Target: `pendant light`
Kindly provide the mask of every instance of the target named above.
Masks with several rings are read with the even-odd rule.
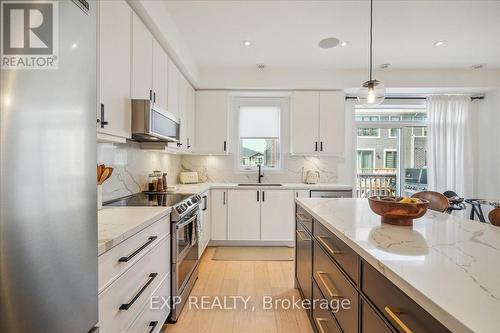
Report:
[[[366,106],[379,104],[383,102],[385,98],[385,88],[383,84],[378,80],[374,80],[372,76],[373,64],[373,0],[370,0],[370,25],[369,66],[369,80],[363,83],[361,87],[359,88],[357,96],[359,102]]]

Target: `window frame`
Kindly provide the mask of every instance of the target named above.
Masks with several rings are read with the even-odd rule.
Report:
[[[358,138],[371,139],[377,139],[381,138],[381,133],[380,135],[381,130],[380,128],[372,127],[357,127],[356,134]],[[377,130],[377,136],[369,136],[359,135],[359,129],[364,129],[366,128],[372,128]]]
[[[387,154],[388,152],[392,152],[396,153],[396,157],[395,162],[396,166],[395,168],[396,170],[398,166],[397,149],[391,148],[384,148],[383,153],[383,165],[385,169],[389,169],[387,166]],[[397,137],[398,136],[394,137],[397,138]],[[392,169],[391,167],[390,169]]]
[[[364,151],[371,152],[372,152],[372,168],[370,169],[375,169],[376,161],[376,148],[356,148],[356,168],[357,170],[361,169],[358,167],[358,152]]]
[[[231,99],[231,104],[233,129],[232,137],[235,141],[234,160],[233,158],[235,172],[240,173],[253,173],[258,170],[257,166],[244,167],[242,163],[241,145],[239,133],[239,112],[241,106],[268,107],[270,106],[279,108],[279,131],[278,144],[279,156],[277,161],[278,167],[270,168],[262,165],[262,170],[270,173],[277,172],[281,172],[284,168],[284,159],[285,135],[284,130],[288,112],[289,98],[288,96],[262,96],[258,95],[254,96],[244,96],[234,95]]]

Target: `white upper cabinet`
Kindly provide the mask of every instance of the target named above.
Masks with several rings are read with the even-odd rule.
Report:
[[[297,91],[292,94],[291,103],[291,153],[295,155],[311,155],[340,156],[344,154],[345,132],[345,96],[343,91]]]
[[[295,210],[294,195],[294,190],[263,190],[261,196],[261,239],[268,241],[294,241],[295,223],[294,214]]]
[[[196,91],[195,108],[195,122],[196,152],[210,154],[226,154],[229,152],[228,131],[228,91]]]
[[[167,109],[169,112],[179,118],[179,111],[180,91],[180,79],[181,75],[177,67],[169,57],[168,62],[168,92]]]
[[[228,240],[260,240],[260,199],[260,190],[229,190],[228,193],[228,230]]]
[[[153,38],[153,65],[152,69],[153,91],[153,101],[161,107],[162,109],[167,110],[167,99],[168,65],[168,58],[167,54],[158,42]]]
[[[298,155],[315,153],[318,147],[319,127],[319,93],[312,91],[297,91],[292,93],[291,102],[291,153]]]
[[[345,146],[345,94],[341,91],[326,91],[320,93],[319,137],[320,146],[319,149],[321,154],[335,156],[339,156],[344,154]]]
[[[151,33],[137,15],[138,14],[133,13],[132,20],[132,99],[152,99],[152,95],[153,91],[152,87],[153,83],[153,37]],[[120,78],[116,80],[122,80]]]
[[[100,1],[99,6],[99,47],[100,107],[97,111],[97,129],[99,133],[125,138],[131,138],[131,105],[130,100],[131,94],[130,90],[131,74],[131,58],[130,54],[131,42],[132,10],[125,1]]]
[[[186,147],[188,151],[193,151],[195,148],[195,91],[193,87],[187,82],[187,88],[186,95],[187,99],[186,104],[186,115],[187,147]]]

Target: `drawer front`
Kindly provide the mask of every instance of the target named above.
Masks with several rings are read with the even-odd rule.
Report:
[[[378,310],[393,326],[399,332],[404,333],[410,331],[414,333],[427,333],[425,332],[440,333],[449,332],[443,325],[436,320],[386,278],[370,265],[362,260],[362,278],[361,287],[363,292],[375,306]]]
[[[352,280],[357,285],[358,283],[358,272],[359,262],[358,264],[359,257],[353,250],[319,222],[315,220],[314,223],[314,236],[323,249],[333,258]]]
[[[161,239],[167,236],[170,232],[170,222],[168,216],[154,223],[118,245],[98,257],[98,269],[99,293],[107,287],[123,273],[133,265],[154,247],[159,243]]]
[[[314,280],[325,297],[334,304],[339,304],[347,299],[350,301],[350,305],[344,309],[339,306],[338,311],[334,313],[344,333],[358,333],[358,292],[342,273],[336,265],[318,244],[314,241],[314,247],[313,272]]]
[[[394,333],[394,331],[387,326],[383,321],[369,305],[366,301],[362,300],[361,303],[361,333]]]
[[[169,307],[164,305],[164,300],[168,300],[170,293],[170,274],[167,275],[158,287],[152,294],[152,300],[147,302],[146,303],[142,312],[137,318],[127,332],[128,333],[157,333],[161,331],[162,327],[170,312]]]
[[[312,237],[305,229],[303,225],[299,222],[296,222],[296,278],[298,282],[300,288],[305,299],[311,300],[312,295],[312,248],[313,244]]]
[[[296,217],[295,215],[296,220],[302,223],[307,231],[312,234],[312,227],[313,219],[311,215],[304,209],[300,206],[296,204]]]
[[[170,238],[164,237],[159,244],[139,260],[106,289],[99,296],[99,325],[102,332],[111,333],[125,332],[143,308],[144,304],[148,302],[152,291],[156,289],[162,279],[170,270]]]
[[[315,327],[316,325],[317,332],[322,333],[342,333],[332,313],[327,309],[323,306],[320,306],[320,303],[323,303],[324,298],[319,289],[315,283],[313,283],[313,296],[315,301],[315,305],[313,308],[313,314],[312,316]]]

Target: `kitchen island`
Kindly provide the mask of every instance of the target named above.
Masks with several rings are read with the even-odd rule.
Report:
[[[296,274],[297,284],[304,297],[349,298],[353,306],[350,311],[336,313],[332,322],[346,332],[480,332],[489,333],[500,331],[500,228],[486,224],[428,210],[424,217],[414,221],[413,227],[403,227],[381,224],[380,217],[373,213],[369,207],[367,199],[329,199],[297,198],[297,220],[296,224],[297,260]],[[323,314],[318,317],[312,310],[310,318],[319,331],[336,332]],[[312,278],[307,280],[310,273]]]

